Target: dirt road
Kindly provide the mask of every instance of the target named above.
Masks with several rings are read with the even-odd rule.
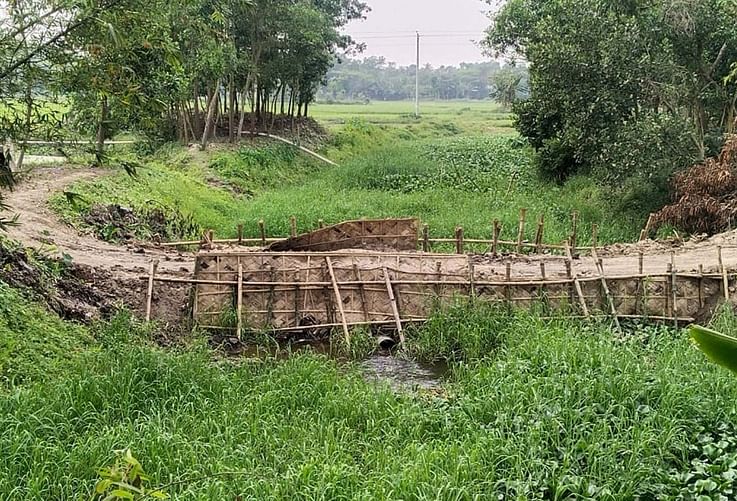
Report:
[[[60,221],[48,206],[48,200],[53,193],[61,191],[76,181],[114,173],[108,169],[78,169],[66,167],[53,167],[34,169],[31,179],[22,180],[14,191],[5,194],[5,201],[18,216],[19,225],[10,229],[7,236],[30,247],[43,247],[59,254],[66,253],[72,257],[73,262],[110,271],[120,278],[134,278],[147,273],[151,260],[159,260],[160,274],[168,276],[185,276],[191,274],[193,265],[193,255],[174,251],[115,245],[104,242],[90,235],[80,235],[76,229]]]
[[[193,254],[163,249],[142,248],[134,245],[118,246],[103,242],[92,236],[79,234],[77,230],[61,222],[48,206],[47,200],[54,192],[59,191],[76,181],[109,174],[114,171],[102,169],[75,169],[66,167],[36,169],[31,178],[20,183],[16,190],[7,194],[7,201],[19,216],[20,225],[11,229],[8,235],[27,246],[53,248],[56,252],[69,254],[76,263],[107,270],[121,278],[134,278],[147,274],[151,260],[160,260],[159,270],[162,276],[189,276],[193,271]],[[722,246],[724,261],[730,270],[737,270],[737,232],[730,232],[697,242],[689,242],[681,246],[651,241],[634,244],[619,244],[600,249],[599,253],[603,260],[605,272],[609,276],[623,276],[637,273],[639,266],[638,252],[644,252],[644,273],[665,273],[671,260],[671,252],[675,252],[676,269],[681,272],[697,271],[700,264],[707,270],[716,270],[718,265],[717,247]],[[545,260],[548,276],[564,276],[565,262],[557,256],[514,257],[513,277],[540,277],[540,262]],[[588,256],[575,260],[575,270],[581,276],[593,276],[597,274],[594,260]],[[491,261],[495,274],[503,275],[505,266],[503,259]]]

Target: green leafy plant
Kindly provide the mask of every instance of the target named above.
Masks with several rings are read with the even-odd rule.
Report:
[[[92,500],[113,501],[133,501],[147,499],[168,499],[169,495],[159,489],[149,489],[144,485],[151,480],[145,473],[141,464],[133,455],[129,448],[115,451],[116,459],[112,466],[101,468],[98,473],[101,478],[96,485]]]
[[[690,329],[690,335],[700,349],[714,362],[724,367],[737,374],[737,338],[700,326],[692,326]]]

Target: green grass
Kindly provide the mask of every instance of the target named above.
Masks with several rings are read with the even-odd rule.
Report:
[[[288,234],[290,217],[296,215],[300,232],[315,229],[320,218],[329,224],[351,219],[390,217],[417,217],[429,225],[434,237],[451,237],[457,225],[463,226],[467,238],[490,238],[493,219],[499,219],[504,225],[503,238],[515,240],[519,210],[526,207],[529,212],[526,239],[534,240],[537,216],[546,216],[546,241],[557,243],[568,237],[571,231],[571,211],[580,212],[580,243],[588,240],[592,224],[599,223],[602,243],[636,239],[641,223],[637,216],[614,210],[609,195],[588,178],[575,178],[562,187],[541,182],[532,171],[529,150],[514,136],[465,136],[427,140],[392,140],[385,129],[360,122],[352,122],[325,147],[327,153],[341,162],[341,167],[326,167],[281,146],[244,147],[235,151],[219,151],[211,157],[197,157],[197,162],[184,152],[170,151],[147,163],[136,180],[123,174],[78,184],[70,189],[86,199],[74,207],[58,194],[52,205],[71,222],[77,223],[92,202],[116,203],[137,207],[144,206],[152,200],[189,216],[203,228],[212,228],[220,237],[234,237],[237,223],[244,223],[247,236],[258,237],[257,221],[264,219],[269,235],[282,236]]]
[[[97,468],[113,462],[113,450],[130,447],[152,478],[152,486],[174,485],[164,488],[176,499],[491,499],[674,499],[679,494],[726,494],[735,487],[733,462],[737,454],[736,416],[737,378],[708,362],[679,331],[639,327],[625,337],[613,335],[606,325],[563,320],[544,321],[527,314],[463,316],[460,311],[436,321],[451,338],[470,337],[461,351],[466,361],[453,365],[443,393],[395,393],[386,385],[366,382],[355,366],[344,366],[317,354],[297,355],[288,360],[217,362],[202,346],[167,353],[130,334],[139,330],[125,317],[93,330],[96,347],[69,356],[55,355],[65,363],[62,373],[0,393],[0,498],[10,500],[87,499],[95,482]],[[496,330],[492,340],[486,333],[491,326]]]
[[[373,102],[369,104],[316,104],[311,107],[311,115],[331,129],[336,129],[356,119],[375,125],[380,125],[402,130],[406,133],[427,137],[433,134],[495,133],[512,131],[512,118],[508,110],[504,110],[499,104],[489,100],[490,101],[434,101],[421,103],[421,120],[414,117],[414,101]]]

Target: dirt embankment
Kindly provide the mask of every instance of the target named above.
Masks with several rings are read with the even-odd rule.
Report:
[[[9,237],[28,247],[35,247],[60,257],[65,254],[71,257],[74,268],[74,280],[63,286],[72,299],[76,298],[103,312],[109,303],[120,300],[139,313],[145,310],[146,283],[141,277],[147,275],[151,260],[159,260],[159,275],[169,277],[192,277],[194,269],[194,254],[135,244],[119,246],[104,242],[90,235],[80,235],[76,229],[61,222],[48,206],[47,201],[52,193],[62,190],[75,181],[107,175],[114,171],[103,169],[77,169],[66,167],[54,167],[36,170],[31,178],[22,181],[12,193],[7,194],[6,200],[18,215],[20,225],[9,230]],[[649,274],[664,274],[674,252],[676,266],[679,272],[697,271],[701,265],[707,271],[715,271],[718,266],[717,247],[723,247],[723,262],[731,270],[737,270],[737,232],[732,231],[708,239],[696,240],[683,244],[647,241],[636,244],[618,244],[603,248],[599,252],[606,274],[611,277],[633,275],[639,271],[639,252],[644,253],[644,273]],[[538,256],[507,256],[495,260],[490,257],[478,258],[485,261],[492,274],[503,276],[507,262],[512,260],[514,278],[540,279],[540,262],[545,261],[549,276],[562,275],[566,272],[561,256]],[[189,286],[166,287],[162,284],[156,287],[156,318],[172,325],[180,324],[185,315]],[[575,270],[579,276],[596,276],[598,271],[592,257],[583,257],[574,261]],[[82,306],[80,315],[87,316],[86,306]]]

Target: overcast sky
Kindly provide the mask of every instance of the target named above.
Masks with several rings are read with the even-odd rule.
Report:
[[[383,56],[388,60],[403,65],[415,64],[415,47],[414,32],[428,35],[421,40],[421,65],[429,63],[434,66],[447,65],[457,65],[462,62],[476,62],[488,60],[474,42],[482,39],[484,30],[488,27],[489,21],[484,12],[488,9],[488,4],[480,0],[366,0],[372,9],[366,20],[352,23],[347,27],[347,32],[357,40],[367,44],[367,49],[362,56]]]

